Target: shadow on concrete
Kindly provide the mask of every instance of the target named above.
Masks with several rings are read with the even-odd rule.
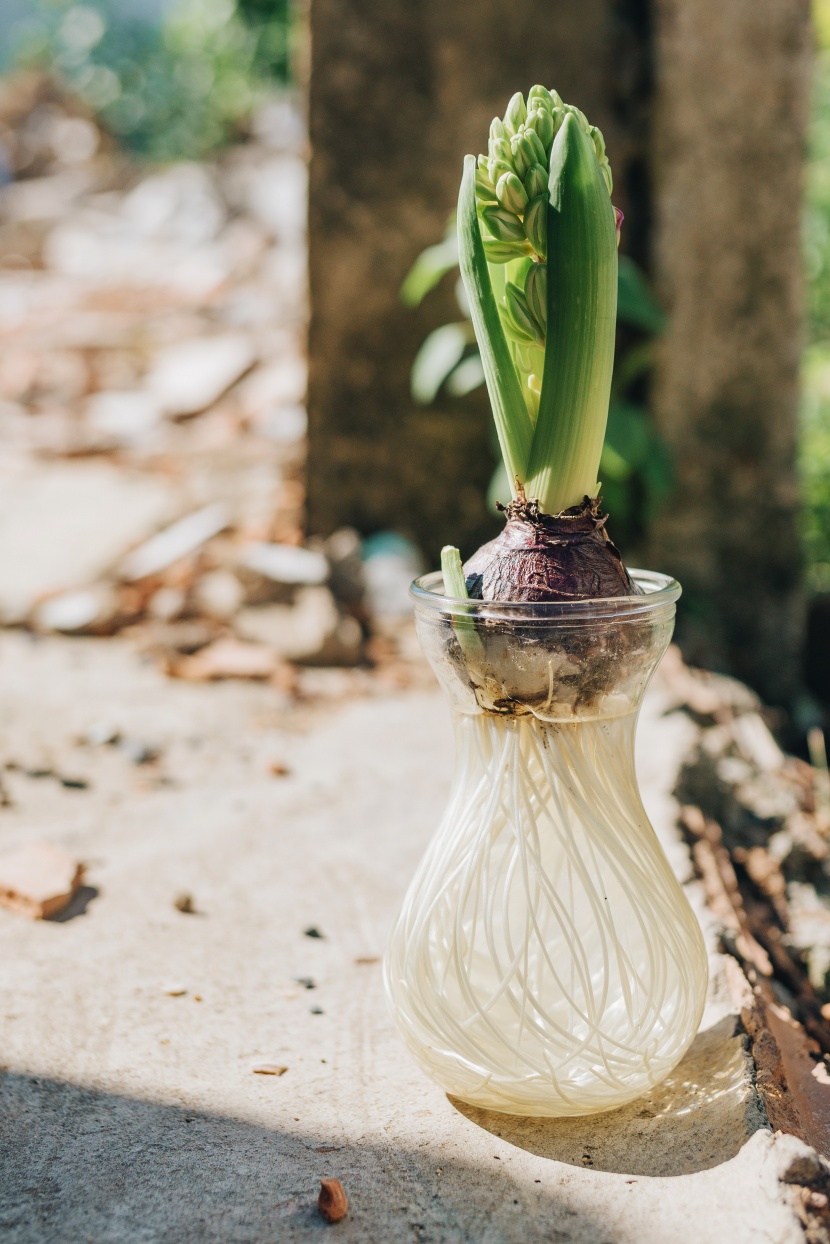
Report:
[[[527,1118],[477,1109],[451,1097],[454,1107],[473,1123],[508,1142],[537,1155],[579,1167],[638,1176],[673,1177],[713,1168],[736,1156],[750,1135],[767,1124],[753,1087],[742,1035],[736,1031],[736,1020],[730,1016],[697,1035],[685,1057],[665,1081],[624,1108],[601,1115],[570,1119]]]
[[[0,1237],[4,1244],[242,1244],[294,1244],[319,1238],[334,1230],[339,1244],[483,1244],[549,1244],[552,1240],[610,1244],[615,1235],[601,1215],[569,1207],[556,1169],[530,1188],[513,1177],[506,1162],[478,1164],[428,1144],[406,1149],[363,1121],[367,1134],[355,1143],[307,1134],[282,1105],[273,1129],[171,1105],[136,1100],[34,1075],[0,1073]],[[332,1176],[342,1180],[350,1201],[349,1215],[334,1228],[321,1219],[315,1207],[321,1178]]]

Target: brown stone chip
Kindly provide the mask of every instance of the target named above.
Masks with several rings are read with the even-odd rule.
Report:
[[[194,655],[183,658],[177,662],[171,670],[174,676],[191,681],[210,681],[235,678],[256,680],[271,678],[277,673],[281,663],[273,650],[264,645],[244,642],[226,636],[217,640]]]
[[[288,1067],[284,1065],[263,1063],[252,1066],[251,1070],[253,1074],[275,1076],[281,1076],[287,1072]]]
[[[42,919],[57,914],[67,906],[83,880],[83,865],[59,848],[44,842],[35,842],[0,857],[0,905],[35,919]]]
[[[321,1179],[321,1185],[318,1200],[318,1208],[320,1213],[326,1221],[333,1223],[341,1220],[347,1214],[349,1206],[347,1197],[340,1181],[335,1178]]]

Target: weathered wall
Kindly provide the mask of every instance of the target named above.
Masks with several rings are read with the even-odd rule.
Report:
[[[603,127],[614,158],[620,206],[627,208],[629,194],[642,197],[645,174],[641,96],[643,77],[641,0],[612,5],[606,0],[529,0],[508,10],[494,0],[313,0],[311,7],[310,358],[309,522],[312,530],[325,531],[347,521],[366,531],[393,525],[418,539],[432,556],[450,539],[469,553],[491,529],[482,498],[493,466],[487,405],[477,396],[420,411],[409,399],[409,367],[428,329],[456,314],[450,289],[414,315],[399,302],[399,286],[418,252],[441,236],[456,199],[463,154],[483,149],[491,116],[502,113],[510,94],[537,81],[554,85]]]
[[[786,703],[797,683],[802,625],[796,479],[794,466],[802,295],[800,243],[801,185],[809,76],[809,14],[806,0],[655,0],[656,86],[654,104],[654,271],[661,300],[671,319],[661,346],[653,391],[655,418],[676,454],[678,481],[674,505],[654,529],[650,561],[682,579],[685,594],[681,636],[690,659],[734,671],[774,703]]]

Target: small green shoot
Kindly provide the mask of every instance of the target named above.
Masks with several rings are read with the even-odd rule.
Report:
[[[468,599],[467,587],[459,550],[454,546],[448,545],[441,549],[441,565],[445,596],[457,601]],[[453,619],[453,624],[459,644],[468,660],[480,661],[483,656],[483,644],[476,630],[475,623],[472,618],[456,615]]]

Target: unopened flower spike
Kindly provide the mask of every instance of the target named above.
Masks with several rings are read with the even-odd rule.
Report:
[[[466,158],[459,200],[458,227],[460,263],[507,476],[517,482],[504,533],[475,554],[466,567],[468,579],[485,599],[556,600],[632,594],[637,591],[607,535],[596,486],[609,406],[616,323],[617,259],[622,213],[610,203],[613,180],[602,133],[575,106],[565,103],[556,92],[539,85],[512,97],[503,116],[490,124],[487,155]],[[534,504],[523,501],[519,484]]]

